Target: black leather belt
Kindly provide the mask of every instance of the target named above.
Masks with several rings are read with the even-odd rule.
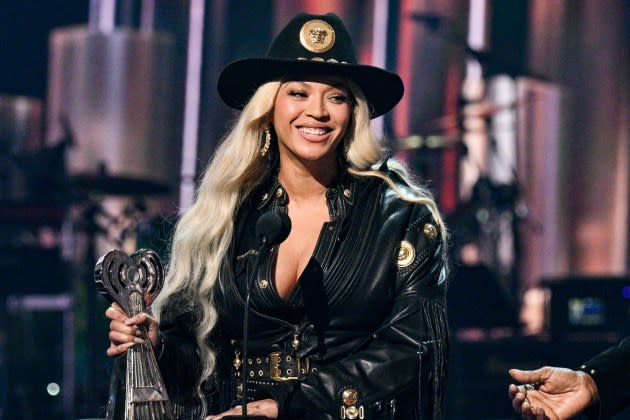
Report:
[[[313,364],[308,357],[295,357],[289,354],[278,352],[273,352],[263,356],[251,356],[245,361],[248,386],[248,391],[247,400],[253,400],[255,392],[265,387],[275,386],[283,382],[303,379],[311,373],[317,372],[317,368]],[[236,377],[240,382],[242,372],[241,365],[241,361],[237,352],[234,362],[234,373]],[[242,385],[237,385],[237,395],[242,395]]]
[[[283,382],[293,380],[299,380],[304,378],[309,374],[317,371],[308,357],[297,357],[281,352],[272,352],[265,356],[254,356],[250,357],[245,361],[248,379],[270,379],[276,382]],[[240,377],[241,371],[240,367],[234,371],[237,377]],[[235,360],[235,366],[240,363]]]

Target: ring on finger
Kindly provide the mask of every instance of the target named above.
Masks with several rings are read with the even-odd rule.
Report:
[[[538,390],[540,385],[539,381],[534,383],[528,383],[524,385],[524,388],[527,390]]]

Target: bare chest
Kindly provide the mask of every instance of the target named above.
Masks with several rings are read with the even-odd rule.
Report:
[[[301,212],[297,212],[292,216],[289,212],[292,222],[292,227],[290,235],[279,247],[276,263],[275,272],[275,283],[276,289],[280,297],[284,299],[288,298],[309,261],[312,256],[318,241],[323,224],[329,221],[328,211],[326,208],[322,209],[311,209],[311,211]]]

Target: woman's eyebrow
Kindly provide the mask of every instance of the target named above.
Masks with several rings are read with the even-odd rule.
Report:
[[[304,81],[293,80],[285,82],[285,86],[294,85],[306,86],[308,84]]]
[[[340,81],[340,82],[325,83],[330,86],[330,88],[343,90],[349,92],[350,90],[348,86],[344,83]],[[310,82],[308,80],[304,81],[300,80],[293,80],[285,82],[285,85],[297,84],[301,86],[309,86]]]

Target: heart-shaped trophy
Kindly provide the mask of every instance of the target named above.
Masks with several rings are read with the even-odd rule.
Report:
[[[147,302],[151,302],[160,291],[164,281],[164,270],[159,257],[153,250],[141,249],[130,256],[119,250],[112,250],[100,258],[95,267],[94,276],[98,291],[111,301],[117,302],[131,318],[145,310]],[[145,343],[132,346],[126,353],[126,368],[124,406],[117,401],[113,385],[107,412],[107,419],[118,419],[123,416],[116,407],[124,407],[124,420],[158,419],[173,419],[172,409],[153,349],[144,326],[140,324],[141,337]]]

